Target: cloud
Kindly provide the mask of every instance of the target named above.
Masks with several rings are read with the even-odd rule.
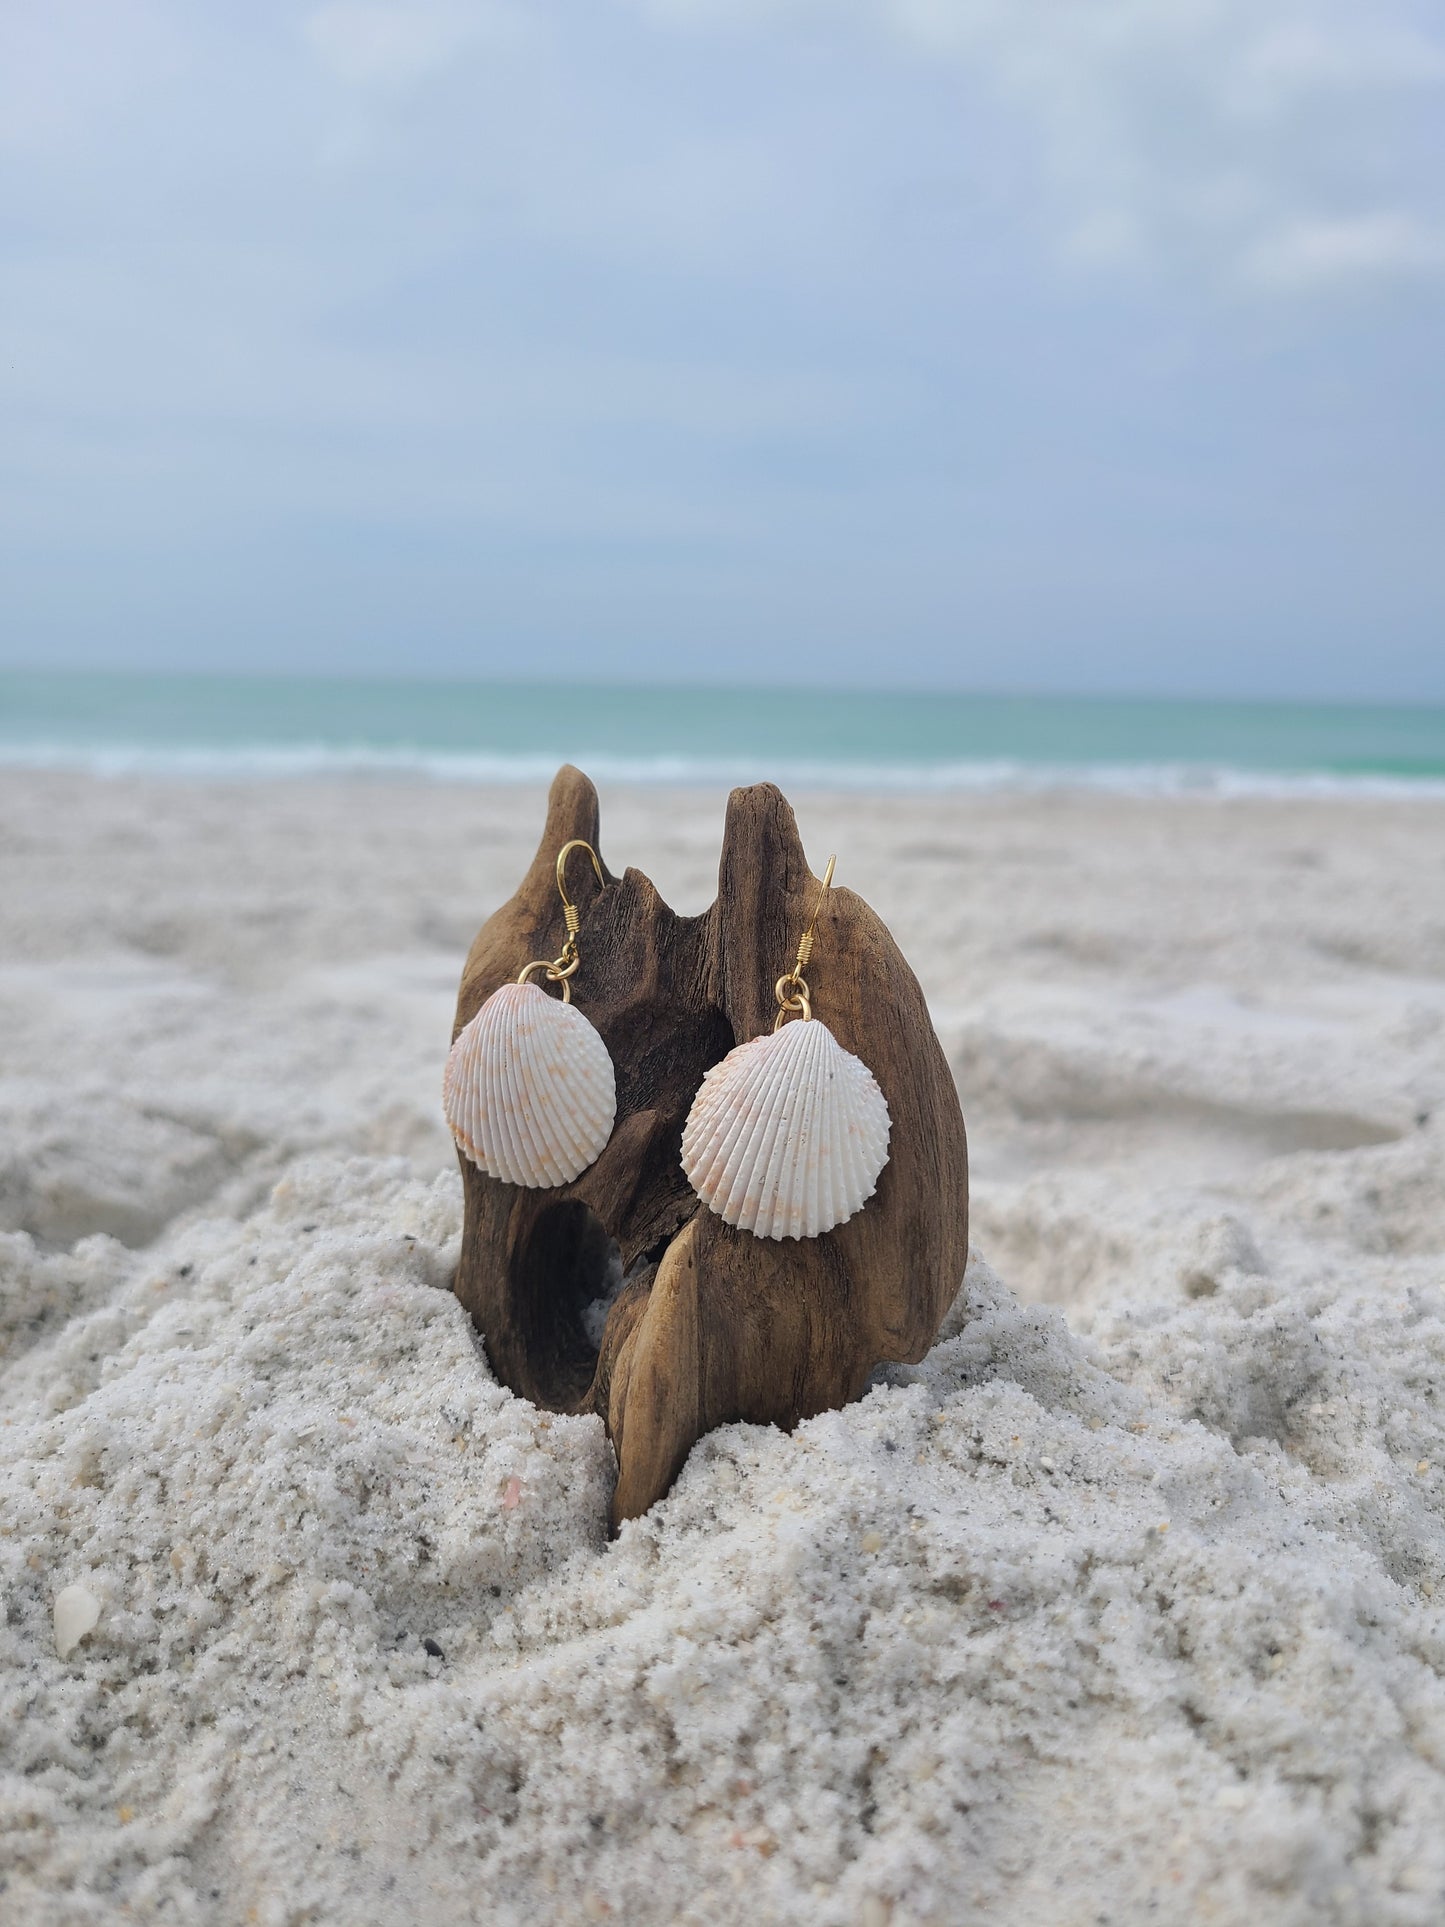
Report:
[[[1236,103],[1247,110],[1275,111],[1306,95],[1416,92],[1445,84],[1445,44],[1431,40],[1410,26],[1356,21],[1339,21],[1329,30],[1317,22],[1293,21],[1257,33],[1245,43],[1238,65]]]
[[[1246,273],[1262,287],[1282,293],[1305,293],[1319,288],[1352,287],[1392,279],[1440,276],[1445,270],[1445,232],[1398,211],[1383,211],[1353,218],[1296,221],[1260,239],[1245,262]]]
[[[1445,216],[1445,177],[1438,129],[1445,124],[1445,21],[1421,15],[1409,0],[1378,0],[1367,15],[1344,0],[775,0],[752,0],[726,11],[714,0],[640,0],[650,18],[679,30],[708,31],[766,20],[773,31],[868,32],[895,52],[957,73],[963,114],[981,94],[1016,122],[1036,174],[1032,184],[1062,257],[1078,267],[1182,270],[1221,285],[1279,294],[1395,282],[1430,265]],[[1394,210],[1361,217],[1360,207]]]
[[[155,94],[185,69],[184,37],[160,0],[51,0],[45,7],[0,6],[0,148],[31,154],[47,164],[62,161],[89,137],[112,137],[137,102]]]
[[[447,68],[463,54],[479,47],[513,46],[526,38],[530,30],[527,16],[495,0],[438,6],[387,4],[382,0],[334,0],[311,13],[304,22],[305,36],[325,69],[334,77],[350,85],[402,91]]]
[[[1157,650],[1257,686],[1291,660],[1319,687],[1331,637],[1346,681],[1397,611],[1405,650],[1434,665],[1445,593],[1438,537],[1440,429],[1418,398],[1435,381],[1445,212],[1439,30],[1395,0],[1364,9],[1287,0],[583,0],[281,0],[209,10],[177,0],[0,1],[0,136],[22,163],[0,169],[0,651],[152,649],[247,661],[258,634],[303,662],[355,632],[429,649],[428,635],[566,650],[598,636],[600,669],[707,635],[836,675],[842,638],[895,638],[919,676],[1037,642],[1040,671],[1071,679],[1083,635],[1117,685]]]

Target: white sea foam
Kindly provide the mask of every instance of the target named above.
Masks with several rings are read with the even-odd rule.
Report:
[[[1159,762],[1036,762],[1007,758],[909,763],[738,755],[734,757],[626,756],[560,743],[552,750],[511,753],[443,750],[410,746],[309,742],[194,745],[0,740],[0,767],[38,771],[72,770],[104,777],[142,776],[185,781],[255,781],[361,777],[469,784],[547,783],[563,761],[576,762],[602,783],[711,788],[768,780],[794,790],[876,791],[904,795],[952,792],[1040,794],[1067,791],[1151,797],[1326,799],[1333,797],[1393,799],[1445,798],[1445,776],[1255,768],[1213,763]]]

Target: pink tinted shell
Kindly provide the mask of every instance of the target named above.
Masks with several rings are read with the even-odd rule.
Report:
[[[682,1139],[682,1167],[698,1196],[728,1224],[771,1239],[814,1237],[846,1221],[871,1197],[887,1158],[890,1122],[886,1101],[866,1064],[843,1048],[819,1019],[788,1022],[780,1030],[737,1047],[706,1074],[689,1113]]]
[[[492,994],[459,1034],[448,1057],[443,1080],[443,1109],[457,1145],[479,1168],[504,1181],[531,1188],[555,1187],[576,1177],[594,1161],[610,1137],[616,1110],[615,1069],[601,1035],[579,1010],[531,983],[505,985]]]

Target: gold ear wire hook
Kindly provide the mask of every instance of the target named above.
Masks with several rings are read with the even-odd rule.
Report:
[[[565,881],[566,860],[574,849],[585,849],[590,857],[599,882],[605,888],[606,880],[597,852],[585,839],[575,838],[565,844],[558,853],[555,870],[557,888],[563,905],[566,939],[558,957],[550,963],[540,960],[529,962],[519,974],[517,982],[525,982],[532,971],[542,968],[548,981],[561,983],[563,1000],[570,1003],[570,985],[567,980],[577,971],[580,960],[576,939],[580,926],[580,911],[568,896]]]
[[[811,957],[817,921],[825,898],[831,884],[836,862],[836,855],[830,855],[810,920],[800,939],[794,970],[794,976],[805,967]]]
[[[774,1025],[775,1033],[790,1014],[801,1012],[804,1021],[811,1019],[811,992],[802,974],[812,955],[817,922],[834,874],[836,855],[830,855],[810,919],[800,938],[796,959],[792,969],[779,978],[774,988],[779,1008]]]
[[[580,913],[568,896],[565,884],[565,872],[566,860],[571,851],[578,848],[586,850],[591,860],[600,885],[605,886],[606,880],[597,853],[585,839],[574,838],[563,846],[558,854],[555,871],[557,886],[564,910],[564,919],[568,935],[568,943],[575,949],[572,943],[580,926]]]

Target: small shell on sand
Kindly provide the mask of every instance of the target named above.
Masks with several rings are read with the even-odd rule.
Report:
[[[67,1658],[74,1649],[97,1625],[101,1612],[100,1602],[81,1584],[72,1584],[63,1589],[54,1600],[54,1638],[56,1650],[60,1658]]]
[[[871,1195],[887,1158],[890,1123],[886,1102],[868,1066],[840,1045],[817,1018],[787,1023],[780,1030],[737,1047],[705,1075],[682,1133],[682,1165],[701,1199],[728,1224],[772,1239],[814,1237],[849,1219]]]
[[[478,1167],[503,1181],[530,1188],[554,1187],[575,1178],[594,1161],[610,1137],[616,1111],[615,1069],[601,1035],[580,1011],[529,982],[507,984],[493,993],[459,1034],[447,1059],[443,1091],[444,1112],[456,1143]]]

